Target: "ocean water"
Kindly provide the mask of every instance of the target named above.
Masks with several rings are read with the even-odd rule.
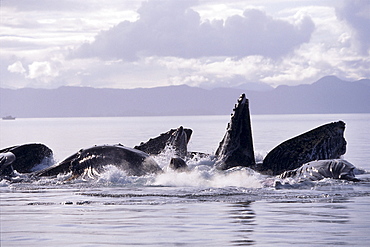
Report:
[[[370,177],[368,173],[357,176],[364,181],[356,183],[329,179],[277,189],[273,185],[273,179],[248,170],[239,169],[228,173],[215,173],[211,168],[211,161],[206,159],[190,161],[191,173],[174,173],[166,169],[171,156],[171,149],[167,152],[155,158],[166,172],[157,176],[131,177],[114,167],[109,167],[96,179],[65,182],[63,176],[19,183],[0,182],[1,198],[0,202],[1,236],[1,246],[244,246],[248,245],[265,246],[331,246],[335,245],[354,246],[368,246],[370,239]],[[27,143],[44,143],[54,151],[54,160],[60,161],[81,149],[98,144],[121,144],[132,147],[172,128],[183,126],[194,130],[189,145],[189,150],[210,153],[215,151],[224,134],[230,116],[184,116],[180,117],[157,117],[20,119],[0,122],[0,148]],[[344,158],[360,168],[370,171],[370,114],[334,114],[328,115],[252,115],[253,140],[257,159],[262,159],[271,149],[285,140],[323,124],[340,120],[346,123],[345,137],[348,143]]]

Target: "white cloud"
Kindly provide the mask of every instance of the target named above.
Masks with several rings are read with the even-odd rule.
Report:
[[[23,66],[22,63],[23,62],[18,61],[8,66],[8,71],[14,73],[18,73],[22,74],[26,72],[26,71]]]
[[[152,64],[158,63],[159,65],[163,66],[172,71],[177,71],[174,75],[169,77],[170,84],[187,84],[192,86],[213,87],[233,86],[250,81],[260,81],[263,77],[268,75],[275,66],[273,60],[262,56],[248,56],[240,59],[235,59],[228,57],[207,58],[197,59],[188,59],[173,57],[155,57],[149,58]]]
[[[243,14],[230,16],[225,20],[209,20],[201,21],[200,14],[189,8],[194,4],[190,1],[170,1],[145,1],[138,11],[140,18],[134,22],[125,21],[110,29],[99,34],[92,43],[86,43],[76,52],[75,57],[98,57],[102,59],[124,59],[128,61],[136,60],[141,56],[171,56],[187,58],[195,58],[215,56],[233,56],[240,57],[252,55],[261,55],[269,57],[279,57],[288,53],[305,42],[309,42],[311,34],[314,29],[314,24],[308,16],[303,17],[294,25],[286,21],[276,19],[257,9],[246,9]]]
[[[71,0],[52,1],[44,0],[21,0],[17,1],[3,0],[2,7],[0,38],[2,51],[0,57],[3,65],[0,69],[2,76],[1,87],[57,87],[63,85],[125,88],[162,86],[172,84],[184,84],[207,87],[232,86],[245,82],[266,82],[272,85],[310,83],[326,75],[336,75],[343,79],[353,80],[370,77],[369,44],[369,30],[368,1],[345,1],[343,6],[335,7],[338,1],[332,0],[309,1],[303,0],[292,1],[276,0],[251,1],[231,0],[227,2],[218,0],[180,1],[175,0],[142,2],[141,0],[126,1],[114,0],[101,1],[89,0],[76,2]]]
[[[370,2],[367,0],[346,0],[342,7],[337,8],[337,14],[339,18],[347,22],[353,29],[355,33],[356,38],[358,42],[358,47],[363,54],[369,55],[370,51]]]
[[[27,78],[32,79],[40,78],[44,78],[57,77],[59,74],[58,70],[49,62],[48,61],[44,61],[42,62],[34,62],[28,66],[29,70],[29,75],[28,73]]]

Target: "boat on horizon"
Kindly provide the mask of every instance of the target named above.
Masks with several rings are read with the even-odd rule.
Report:
[[[16,118],[10,115],[8,116],[6,116],[1,119],[5,120],[15,120]]]

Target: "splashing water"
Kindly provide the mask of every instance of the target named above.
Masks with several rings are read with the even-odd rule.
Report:
[[[256,175],[246,169],[240,169],[232,171],[226,173],[222,173],[212,169],[207,170],[205,166],[200,167],[200,169],[195,169],[189,172],[183,172],[179,173],[174,171],[168,171],[162,174],[158,175],[152,185],[172,186],[185,187],[210,187],[219,188],[233,186],[239,187],[254,188],[261,188],[262,184]]]

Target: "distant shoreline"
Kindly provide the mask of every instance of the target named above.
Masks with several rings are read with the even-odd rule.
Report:
[[[5,116],[11,114],[20,118],[91,117],[182,116],[200,116],[229,115],[232,111],[234,105],[241,94],[246,93],[249,103],[251,115],[292,114],[345,114],[370,113],[370,80],[366,79],[352,82],[344,81],[332,76],[327,76],[314,83],[295,86],[280,86],[272,90],[264,91],[252,91],[235,88],[225,88],[205,89],[184,85],[153,88],[123,89],[115,89],[79,87],[62,87],[55,89],[33,89],[29,88],[17,89],[10,89],[0,88],[0,115]]]

